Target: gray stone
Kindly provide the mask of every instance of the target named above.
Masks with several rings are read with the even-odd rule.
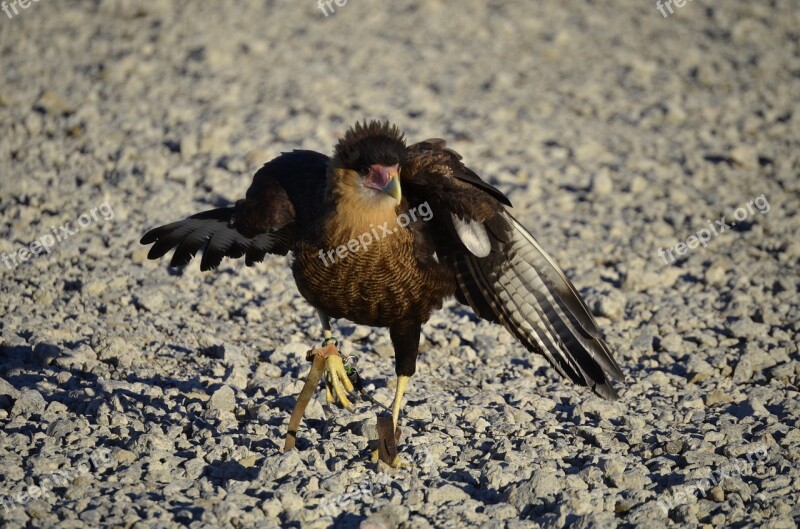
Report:
[[[235,392],[230,386],[222,386],[214,392],[207,403],[207,408],[210,410],[214,410],[222,412],[232,412],[236,406]]]
[[[443,2],[333,2],[319,10],[316,2],[246,2],[239,10],[207,2],[198,10],[177,3],[102,0],[83,10],[68,2],[36,2],[2,17],[3,66],[0,70],[0,457],[1,499],[27,490],[55,472],[71,472],[103,447],[113,450],[111,461],[8,511],[0,507],[1,527],[358,527],[360,523],[409,528],[631,527],[672,526],[793,527],[799,489],[800,432],[797,263],[800,256],[800,119],[797,108],[796,2],[674,3],[668,11],[638,2],[546,2],[533,10],[522,0],[459,3],[455,10]],[[335,319],[332,327],[344,353],[356,356],[368,399],[354,395],[352,412],[324,404],[324,388],[317,389],[298,430],[297,451],[281,452],[289,416],[310,367],[304,353],[321,342],[319,321],[294,284],[288,256],[269,255],[252,266],[228,257],[214,271],[200,272],[199,255],[182,269],[168,269],[168,258],[152,262],[138,240],[146,230],[242,199],[254,172],[281,152],[308,148],[326,153],[354,120],[388,117],[404,129],[409,142],[440,135],[482,179],[509,196],[516,219],[529,229],[582,295],[626,380],[612,381],[621,398],[611,403],[564,379],[544,357],[528,350],[502,326],[482,320],[454,298],[423,326],[416,372],[404,397],[399,448],[410,468],[393,470],[370,462],[367,438],[378,413],[394,399],[394,352],[388,331]],[[73,227],[94,210],[96,218],[43,253],[21,262],[19,251],[68,222]],[[356,492],[336,516],[321,511],[322,501]],[[695,483],[704,484],[666,509],[661,503]],[[723,218],[733,229],[696,239]],[[719,483],[705,483],[711,472],[729,472]],[[652,34],[679,47],[652,46]],[[100,215],[103,203],[113,207],[113,218]]]
[[[431,503],[453,502],[455,501],[459,502],[464,501],[469,498],[469,494],[457,486],[450,484],[444,484],[443,486],[432,488],[427,492],[427,501]]]
[[[36,390],[22,390],[19,394],[15,402],[11,411],[11,416],[14,417],[22,415],[39,414],[45,410],[47,403],[43,396]]]
[[[402,505],[386,505],[378,509],[359,525],[359,529],[390,529],[399,527],[409,519],[410,513],[409,508]]]

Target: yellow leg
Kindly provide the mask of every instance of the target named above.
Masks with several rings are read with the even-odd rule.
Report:
[[[284,447],[284,451],[290,450],[295,447],[296,435],[298,429],[306,408],[318,384],[323,377],[327,378],[326,393],[328,402],[334,402],[338,400],[342,407],[349,409],[351,405],[346,395],[348,392],[352,393],[354,388],[344,369],[344,365],[340,354],[334,345],[328,344],[322,348],[309,352],[309,358],[313,359],[311,369],[290,418],[289,428]],[[329,338],[330,331],[326,331],[326,338]]]
[[[398,421],[404,393],[410,379],[410,376],[399,375],[397,381],[397,385],[392,410],[392,417],[395,430],[397,429]]]
[[[408,384],[410,377],[401,375],[397,379],[397,384],[392,407],[392,414],[393,428],[396,433],[399,419],[399,415],[402,404],[403,396]],[[410,468],[410,464],[406,463],[399,455],[388,465],[393,468]],[[380,449],[376,447],[371,451],[371,458],[372,462],[378,462],[380,459]]]
[[[287,435],[284,447],[284,452],[295,448],[296,435],[298,428],[306,407],[312,396],[324,372],[325,358],[318,356],[314,358],[311,369],[291,416]]]
[[[397,431],[400,409],[401,409],[403,396],[408,384],[410,378],[409,376],[399,375],[397,381],[397,385],[392,408],[392,415],[394,430]],[[394,468],[410,468],[411,466],[398,454],[393,462],[389,465]]]

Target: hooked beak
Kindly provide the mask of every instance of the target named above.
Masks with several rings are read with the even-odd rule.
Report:
[[[399,163],[391,166],[385,166],[377,164],[371,166],[365,185],[367,187],[379,190],[395,199],[399,205],[402,196],[399,175]]]

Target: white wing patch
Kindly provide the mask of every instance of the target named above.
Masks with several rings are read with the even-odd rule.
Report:
[[[471,220],[463,220],[451,213],[451,217],[455,228],[459,238],[468,250],[477,257],[485,257],[489,255],[491,251],[491,243],[485,228],[482,223]]]

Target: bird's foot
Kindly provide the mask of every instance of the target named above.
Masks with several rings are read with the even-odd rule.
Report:
[[[409,469],[413,468],[413,464],[405,459],[401,456],[399,454],[394,456],[391,461],[387,463],[382,460],[380,456],[380,452],[377,448],[371,451],[371,462],[376,463],[380,466],[388,467],[395,469]]]
[[[329,338],[324,341],[323,347],[308,351],[307,359],[312,361],[312,366],[302,390],[298,398],[290,419],[288,431],[283,451],[291,450],[295,447],[296,435],[299,425],[308,404],[316,388],[323,376],[326,380],[326,396],[329,403],[334,402],[338,399],[339,403],[346,409],[350,409],[350,403],[346,395],[347,392],[353,392],[354,388],[346,371],[341,355],[337,349],[335,340]]]
[[[329,404],[338,402],[344,409],[350,409],[351,404],[346,393],[354,393],[354,387],[340,352],[337,348],[335,340],[331,339],[326,339],[322,348],[312,350],[307,353],[307,359],[314,361],[315,357],[320,357],[324,359],[323,371],[323,375],[326,381],[326,399]]]
[[[387,414],[380,414],[377,419],[377,439],[370,441],[369,446],[371,450],[371,461],[377,462],[381,465],[386,465],[392,468],[409,468],[406,462],[399,456],[397,446],[402,434],[401,430],[397,427],[391,416]]]

